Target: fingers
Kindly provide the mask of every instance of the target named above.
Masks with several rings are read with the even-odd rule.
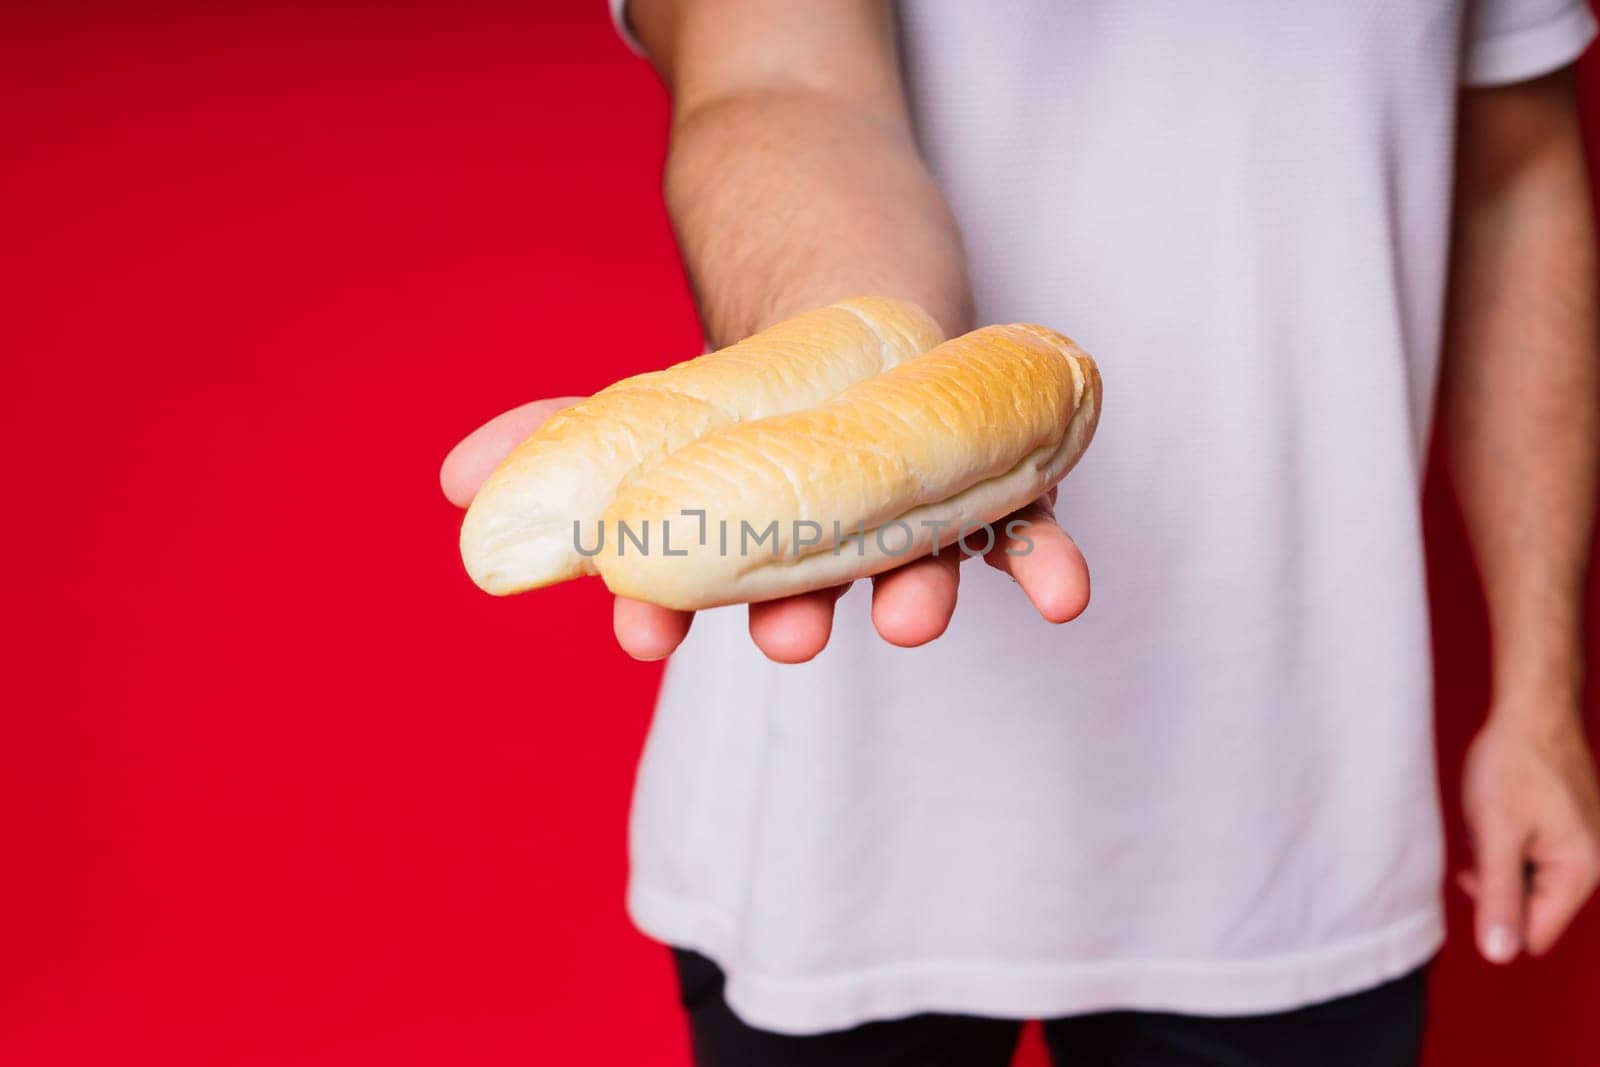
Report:
[[[1510,963],[1523,948],[1527,882],[1524,865],[1525,837],[1507,825],[1496,825],[1483,828],[1476,840],[1476,939],[1481,955],[1492,964]]]
[[[956,608],[960,564],[963,556],[958,546],[950,545],[935,556],[925,557],[873,578],[872,618],[877,631],[886,641],[901,647],[914,647],[934,640],[945,632]]]
[[[1525,947],[1532,956],[1544,955],[1555,945],[1600,882],[1600,863],[1586,843],[1574,846],[1570,853],[1534,859],[1531,876],[1525,876]],[[1458,887],[1470,898],[1478,902],[1481,897],[1481,877],[1477,871],[1468,870],[1457,873]],[[1496,920],[1479,912],[1480,945],[1486,946],[1487,942],[1481,932]],[[1493,959],[1485,946],[1482,954]]]
[[[1526,944],[1531,955],[1542,955],[1552,948],[1595,888],[1597,872],[1592,850],[1584,841],[1558,854],[1547,857],[1535,856],[1535,864],[1527,901]]]
[[[994,566],[1013,575],[1045,619],[1064,623],[1082,613],[1090,599],[1087,565],[1073,540],[1055,522],[1046,499],[1016,513],[996,533],[995,545],[985,558]],[[966,554],[954,545],[873,578],[872,618],[877,631],[887,641],[901,647],[916,647],[940,637],[948,627],[957,604],[960,565]],[[806,663],[824,650],[831,635],[835,604],[848,586],[838,587],[750,605],[748,627],[753,641],[769,659],[786,664]],[[619,600],[616,615],[617,640],[635,658],[654,659],[670,654],[688,631],[688,619],[652,606]]]
[[[459,507],[467,507],[483,482],[498,464],[554,412],[584,398],[567,396],[537,400],[503,413],[485,423],[454,446],[443,462],[440,473],[440,484],[445,496]]]
[[[1089,578],[1087,566],[1075,543],[1054,520],[1051,499],[1041,498],[995,526],[992,545],[981,531],[968,536],[966,551],[952,544],[940,552],[874,578],[872,609],[873,621],[882,638],[901,647],[912,647],[932,641],[946,631],[956,608],[960,564],[968,552],[984,552],[987,563],[1013,576],[1042,616],[1052,622],[1066,622],[1080,615],[1089,601]]]
[[[779,663],[792,664],[803,663],[815,657],[826,645],[831,635],[835,602],[848,588],[848,584],[828,589],[749,605],[749,632],[755,643],[767,657]]]
[[[677,648],[687,635],[694,614],[618,596],[614,602],[613,623],[616,640],[627,654],[638,660],[651,661],[664,658]]]
[[[1086,561],[1074,541],[1055,520],[1051,500],[1042,498],[1010,516],[996,528],[996,543],[985,555],[986,562],[1014,578],[1042,616],[1052,623],[1063,623],[1074,619],[1086,609],[1090,598],[1090,577]]]

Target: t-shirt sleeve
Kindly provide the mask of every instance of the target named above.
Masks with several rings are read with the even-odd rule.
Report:
[[[1468,87],[1486,87],[1518,82],[1550,73],[1577,60],[1595,36],[1597,24],[1587,0],[1471,0],[1468,7],[1466,51],[1462,79]]]
[[[627,0],[608,0],[610,10],[613,23],[617,32],[624,42],[633,52],[642,57],[646,55],[645,50],[628,23],[626,10]]]

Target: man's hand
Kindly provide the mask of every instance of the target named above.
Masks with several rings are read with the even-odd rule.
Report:
[[[876,294],[911,300],[925,308],[952,337],[971,328],[973,306],[956,222],[917,149],[901,85],[892,8],[885,0],[831,0],[797,4],[782,0],[633,0],[628,18],[672,95],[674,116],[662,187],[711,344],[723,346],[802,311],[848,297]],[[1042,500],[1010,517],[1028,520],[1029,554],[1010,556],[1003,537],[984,558],[1012,576],[1045,620],[1062,623],[1081,613],[1089,598],[1089,577],[1082,555]],[[955,609],[963,552],[955,546],[873,578],[872,617],[879,634],[895,645],[918,646],[943,634]],[[826,646],[842,587],[749,606],[750,633],[764,653],[778,662],[806,662]],[[447,497],[464,507],[501,457],[569,398],[535,402],[498,417],[463,440],[446,460],[441,477]],[[613,614],[617,640],[636,659],[660,659],[678,647],[693,616],[619,597]]]
[[[1048,500],[1040,500],[997,524],[1002,530],[1012,517],[1029,523],[1023,534],[1033,545],[1025,554],[1008,555],[1005,549],[1025,547],[1000,535],[984,560],[1014,578],[1044,619],[1061,624],[1082,613],[1089,600],[1089,576],[1083,556],[1066,532],[1056,523]],[[940,552],[873,578],[872,617],[879,634],[890,643],[906,647],[924,644],[943,634],[956,607],[960,562],[967,557],[954,545]],[[459,507],[466,507],[494,467],[551,414],[581,398],[563,397],[535,401],[495,417],[461,441],[445,459],[440,476],[444,494]],[[749,630],[754,641],[769,658],[782,663],[800,663],[815,657],[826,645],[831,634],[834,604],[848,586],[749,605]],[[686,637],[693,615],[618,596],[614,606],[614,632],[619,645],[635,659],[654,660],[668,656]]]
[[[1556,701],[1557,708],[1497,710],[1474,742],[1467,758],[1463,788],[1464,812],[1472,835],[1476,867],[1460,875],[1462,887],[1476,899],[1476,932],[1481,954],[1493,963],[1509,963],[1522,949],[1539,956],[1553,945],[1600,881],[1600,797],[1593,762],[1582,732],[1579,710],[1568,701]]]

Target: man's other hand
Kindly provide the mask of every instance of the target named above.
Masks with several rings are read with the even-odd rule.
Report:
[[[1579,712],[1570,699],[1560,698],[1538,712],[1496,710],[1469,750],[1463,782],[1463,809],[1473,840],[1475,868],[1460,875],[1461,886],[1476,900],[1476,936],[1481,954],[1492,963],[1508,963],[1523,951],[1540,956],[1553,946],[1600,880],[1600,795]]]

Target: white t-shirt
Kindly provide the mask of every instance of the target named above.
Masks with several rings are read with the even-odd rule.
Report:
[[[1106,398],[1097,440],[1062,488],[1057,511],[1091,563],[1095,599],[1081,621],[1050,627],[1003,575],[969,563],[950,632],[920,650],[893,649],[872,632],[865,582],[842,599],[830,647],[807,666],[775,666],[750,645],[741,608],[705,613],[668,669],[634,798],[628,909],[647,934],[706,953],[728,972],[728,1002],[750,1024],[808,1033],[927,1010],[1044,1017],[1119,1007],[1224,1015],[1281,1010],[1367,988],[1419,965],[1440,945],[1442,849],[1432,749],[1429,636],[1419,516],[1420,475],[1439,358],[1457,86],[1527,79],[1573,61],[1596,30],[1581,0],[1222,0],[1184,5],[1105,0],[921,0],[901,7],[902,58],[922,145],[966,238],[979,322],[1039,321],[1071,334],[1100,362]]]

